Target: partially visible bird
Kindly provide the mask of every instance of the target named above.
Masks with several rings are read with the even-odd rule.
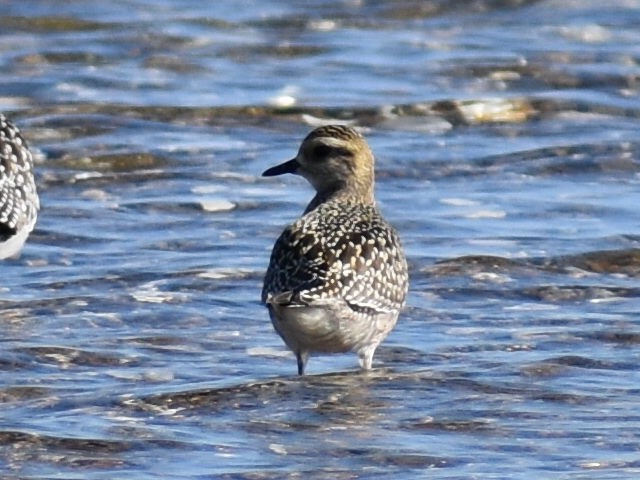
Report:
[[[362,370],[370,370],[375,349],[393,328],[404,305],[408,287],[408,271],[405,256],[397,233],[381,216],[374,199],[374,157],[365,139],[354,129],[337,124],[316,128],[304,139],[295,158],[265,171],[263,177],[291,173],[301,175],[315,188],[316,194],[299,219],[285,229],[274,245],[262,292],[262,302],[266,304],[274,327],[297,358],[298,374],[302,375],[311,353],[357,352]]]
[[[33,175],[33,158],[26,142],[17,127],[10,122],[4,115],[0,113],[0,259],[18,256],[29,234],[34,228],[39,208],[39,200]]]

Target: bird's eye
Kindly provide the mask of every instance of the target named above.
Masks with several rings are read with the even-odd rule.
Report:
[[[318,160],[322,160],[326,159],[329,155],[331,153],[332,149],[331,147],[323,144],[321,144],[314,147],[312,153],[313,159]]]
[[[311,158],[316,161],[322,161],[326,160],[329,156],[336,157],[348,157],[352,156],[352,152],[346,148],[330,146],[325,144],[319,144],[314,146],[311,152]]]

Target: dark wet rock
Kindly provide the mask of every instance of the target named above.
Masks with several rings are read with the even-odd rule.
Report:
[[[630,332],[616,331],[601,331],[585,334],[584,336],[591,339],[603,342],[617,344],[624,346],[625,345],[632,346],[640,344],[640,332],[628,331]]]
[[[10,446],[10,458],[14,461],[19,459],[19,461],[44,462],[60,466],[80,468],[116,468],[127,465],[127,461],[118,456],[123,453],[128,452],[132,449],[132,444],[126,441],[97,439],[93,438],[77,438],[59,437],[6,430],[0,432],[0,446]]]
[[[0,388],[0,403],[4,403],[26,401],[48,397],[52,395],[52,391],[49,387],[33,386],[14,386],[12,387]]]
[[[548,302],[575,302],[596,299],[603,300],[619,297],[634,297],[640,295],[640,290],[620,287],[599,287],[575,285],[545,285],[534,287],[522,289],[522,294],[537,300]]]
[[[425,419],[421,419],[405,424],[405,428],[413,430],[432,431],[442,431],[473,432],[489,432],[495,430],[496,426],[489,421],[473,420],[437,419],[431,418],[427,418]]]
[[[34,357],[40,362],[57,364],[64,367],[75,366],[85,366],[100,367],[130,365],[137,363],[137,360],[130,358],[124,358],[118,355],[114,355],[109,353],[84,350],[73,348],[52,346],[48,347],[43,346],[41,347],[22,347],[16,350]]]
[[[522,373],[527,376],[540,377],[554,377],[568,374],[568,368],[603,369],[607,370],[621,368],[612,362],[603,361],[575,355],[568,355],[549,359],[522,367]],[[627,368],[626,364],[623,368]]]
[[[67,156],[61,159],[60,163],[68,168],[106,172],[129,172],[144,169],[160,168],[166,164],[166,159],[147,153],[139,153],[115,154],[104,153],[106,154],[95,155],[79,158]]]
[[[93,31],[113,27],[113,24],[86,20],[75,17],[59,16],[44,16],[38,17],[16,16],[7,16],[0,17],[0,27],[10,29],[25,29],[32,32],[70,32]]]
[[[622,274],[635,277],[640,275],[640,249],[626,249],[624,250],[598,251],[568,256],[560,257],[553,259],[548,263],[552,266],[561,267],[573,267],[592,272],[608,274]]]
[[[532,265],[525,260],[516,260],[496,256],[484,255],[469,255],[440,261],[426,270],[431,274],[436,275],[451,275],[470,274],[480,272],[492,272],[507,273],[512,271],[535,270],[535,266]]]

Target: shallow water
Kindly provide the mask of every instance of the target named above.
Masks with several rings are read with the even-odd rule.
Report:
[[[389,478],[473,478],[636,479],[640,471],[640,285],[640,145],[637,140],[640,112],[640,1],[554,1],[306,2],[305,7],[279,2],[147,2],[8,2],[0,19],[0,108],[21,127],[37,154],[42,214],[20,260],[2,262],[4,283],[0,287],[0,470],[5,478]],[[406,312],[376,355],[374,372],[359,374],[355,355],[312,357],[306,378],[295,377],[295,360],[272,329],[258,296],[271,245],[283,226],[300,214],[312,192],[298,177],[261,179],[263,169],[292,156],[309,129],[331,120],[361,126],[377,156],[377,196],[381,209],[402,235],[409,259],[412,283]]]

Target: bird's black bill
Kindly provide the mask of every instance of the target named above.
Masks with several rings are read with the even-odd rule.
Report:
[[[298,162],[295,158],[278,165],[277,165],[266,170],[262,173],[262,176],[274,176],[281,175],[287,173],[296,173],[299,166]]]

